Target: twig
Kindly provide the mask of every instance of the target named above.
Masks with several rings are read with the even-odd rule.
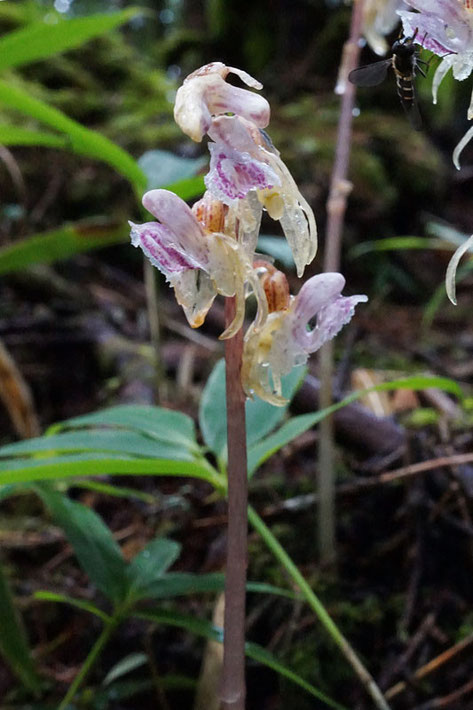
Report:
[[[341,241],[347,197],[351,189],[351,185],[347,180],[351,144],[351,128],[356,87],[347,81],[348,73],[357,66],[360,51],[359,40],[362,25],[364,0],[355,0],[351,17],[350,36],[344,47],[338,85],[343,92],[340,117],[338,126],[336,151],[327,206],[328,217],[327,222],[324,261],[324,271],[338,271],[340,262]],[[318,488],[320,498],[318,520],[318,542],[319,554],[322,562],[331,563],[335,558],[335,543],[334,438],[332,417],[327,417],[321,422],[318,464]],[[319,360],[321,384],[320,399],[320,407],[324,408],[332,405],[333,346],[330,342],[321,348]]]
[[[243,348],[243,333],[241,329],[235,336],[225,341],[226,381],[227,428],[228,462],[228,525],[227,558],[225,581],[224,644],[222,687],[221,695],[224,710],[244,710],[246,690],[245,679],[245,603],[247,556],[247,461],[246,440],[245,397],[241,384],[241,367]],[[225,307],[226,322],[227,326],[233,321],[236,308],[235,297],[226,298]]]
[[[455,656],[473,643],[473,634],[470,635],[442,653],[434,658],[415,672],[412,677],[413,680],[420,680],[436,670],[442,665],[450,660]],[[406,681],[400,681],[385,692],[386,698],[391,699],[406,689],[407,685]]]

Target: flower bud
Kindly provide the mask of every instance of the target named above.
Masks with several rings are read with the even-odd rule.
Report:
[[[258,274],[266,296],[269,313],[286,310],[290,304],[290,298],[289,285],[286,277],[284,273],[278,270],[271,263],[261,260],[256,260],[253,265]]]
[[[220,233],[224,231],[225,223],[225,218],[229,208],[219,200],[215,198],[207,191],[201,199],[193,205],[192,212],[199,222],[203,230],[206,234],[219,232]]]

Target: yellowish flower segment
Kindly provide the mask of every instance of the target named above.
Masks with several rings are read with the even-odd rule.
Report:
[[[356,303],[367,300],[365,296],[341,297],[345,280],[340,274],[325,274],[310,278],[296,297],[290,296],[286,277],[265,261],[254,257],[263,211],[280,223],[292,251],[299,277],[315,256],[317,248],[317,229],[312,209],[300,193],[295,182],[264,129],[269,124],[270,110],[267,100],[248,89],[235,87],[225,81],[230,72],[252,89],[262,89],[261,84],[243,71],[215,62],[192,72],[177,92],[174,114],[177,123],[192,140],[201,141],[206,134],[209,138],[210,168],[205,178],[206,194],[191,208],[173,193],[165,190],[151,190],[143,196],[143,205],[157,220],[140,225],[131,223],[131,240],[167,278],[191,326],[200,327],[216,296],[235,297],[237,315],[219,338],[231,338],[244,324],[246,297],[254,295],[257,306],[256,317],[246,332],[242,369],[242,386],[249,397],[256,395],[275,405],[284,405],[280,379],[295,366],[304,363],[310,354],[335,335],[352,316]]]

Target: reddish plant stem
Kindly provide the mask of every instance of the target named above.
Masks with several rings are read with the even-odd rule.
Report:
[[[363,21],[363,0],[354,0],[352,13],[349,38],[344,47],[339,75],[338,92],[342,94],[341,111],[338,125],[336,151],[327,206],[327,225],[323,268],[325,272],[339,271],[343,227],[347,198],[352,186],[347,179],[351,145],[351,135],[355,90],[355,86],[348,81],[348,73],[357,66],[360,52],[359,40]],[[335,539],[335,490],[334,437],[332,417],[327,417],[321,423],[318,462],[319,473],[318,478],[319,509],[318,520],[318,548],[321,562],[327,564],[334,563],[336,554]],[[333,347],[330,341],[320,350],[319,361],[321,386],[320,393],[320,409],[328,407],[333,403],[332,387],[333,371]]]
[[[245,606],[247,559],[247,507],[248,503],[245,398],[241,383],[241,370],[243,347],[243,333],[241,329],[234,337],[225,341],[227,428],[228,462],[228,508],[227,559],[225,581],[224,640],[224,650],[221,698],[223,710],[244,710],[246,693],[245,674]],[[226,298],[225,306],[226,326],[231,323],[235,314],[235,297]]]

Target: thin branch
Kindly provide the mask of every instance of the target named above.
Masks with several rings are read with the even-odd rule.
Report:
[[[241,329],[234,337],[225,341],[227,423],[228,467],[228,522],[227,559],[225,581],[224,642],[222,688],[222,707],[226,710],[244,710],[246,693],[245,674],[245,603],[247,560],[247,468],[245,398],[241,383],[241,368],[243,348],[243,332]],[[233,320],[236,306],[234,297],[226,299],[225,307],[226,323],[227,327]]]
[[[347,198],[351,190],[351,184],[347,179],[351,145],[351,132],[355,94],[355,86],[347,81],[349,72],[357,66],[360,51],[359,40],[362,25],[364,0],[355,0],[353,6],[349,38],[344,47],[336,92],[342,93],[341,111],[338,125],[336,151],[327,206],[328,214],[323,268],[325,272],[334,272],[339,270],[342,235]],[[323,563],[333,563],[336,555],[335,544],[335,491],[334,438],[332,417],[327,417],[321,422],[318,464],[318,490],[320,498],[318,520],[318,546],[320,558]],[[333,369],[333,347],[331,341],[321,348],[319,359],[321,385],[320,396],[320,408],[329,407],[333,402],[332,389]]]

